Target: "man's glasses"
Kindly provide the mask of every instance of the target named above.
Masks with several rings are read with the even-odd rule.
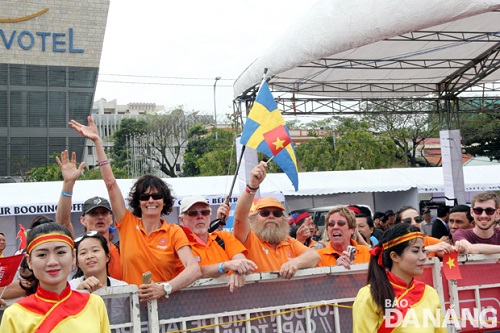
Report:
[[[198,214],[199,213],[203,216],[209,216],[211,214],[211,210],[207,209],[205,210],[189,210],[184,213],[191,217],[196,217]]]
[[[336,222],[334,221],[329,221],[328,223],[328,227],[333,227],[337,224],[340,227],[344,226],[348,223],[346,221],[340,220]]]
[[[278,210],[259,210],[259,215],[262,217],[267,217],[272,213],[274,217],[278,218],[283,216],[283,211],[276,209]]]
[[[74,239],[74,242],[75,244],[80,242],[81,241],[85,238],[92,237],[96,236],[98,233],[98,231],[97,231],[93,230],[95,231],[90,231],[83,234]]]
[[[486,212],[487,215],[493,215],[496,211],[496,209],[495,208],[491,208],[489,207],[484,209],[480,207],[476,207],[472,209],[475,215],[480,215],[484,212],[482,211]]]
[[[423,219],[421,216],[417,216],[413,218],[406,218],[401,221],[408,224],[411,224],[412,220],[413,219],[416,223],[420,223],[424,220]]]
[[[158,200],[163,198],[163,195],[160,193],[146,193],[141,195],[140,194],[139,200],[142,201],[148,201],[151,196],[154,200]]]

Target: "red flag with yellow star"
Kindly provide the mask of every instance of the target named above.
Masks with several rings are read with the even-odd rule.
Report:
[[[274,156],[281,152],[288,145],[291,143],[291,139],[283,125],[281,125],[263,134],[266,143]]]
[[[458,263],[458,253],[457,251],[453,251],[450,253],[446,253],[443,257],[443,269],[445,277],[448,280],[457,280],[462,279]]]

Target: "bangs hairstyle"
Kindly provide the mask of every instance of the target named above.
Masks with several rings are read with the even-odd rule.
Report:
[[[140,207],[140,196],[150,189],[152,193],[153,192],[161,193],[163,197],[163,201],[164,205],[161,213],[164,215],[168,215],[172,210],[174,202],[174,197],[168,184],[158,177],[151,175],[144,175],[136,181],[129,193],[129,204],[133,214],[138,217],[142,217],[142,211]]]

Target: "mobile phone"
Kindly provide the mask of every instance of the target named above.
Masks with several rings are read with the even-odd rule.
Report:
[[[150,284],[152,280],[152,274],[149,270],[148,272],[143,273],[142,278],[142,284]]]
[[[349,258],[351,265],[355,259],[355,257],[357,249],[355,246],[350,245],[347,247],[347,251],[349,254]]]

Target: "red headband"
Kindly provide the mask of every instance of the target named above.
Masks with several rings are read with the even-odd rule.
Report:
[[[382,252],[395,246],[407,241],[418,238],[423,238],[423,234],[420,232],[411,232],[409,233],[391,240],[385,243],[370,250],[370,254],[373,256],[377,257],[378,255],[378,259],[377,261],[380,266],[383,267]]]
[[[44,243],[57,241],[66,243],[72,248],[74,248],[74,243],[72,238],[66,235],[61,234],[57,233],[51,233],[49,234],[45,234],[37,237],[30,242],[27,249],[27,253],[30,254],[31,252],[35,247]]]

